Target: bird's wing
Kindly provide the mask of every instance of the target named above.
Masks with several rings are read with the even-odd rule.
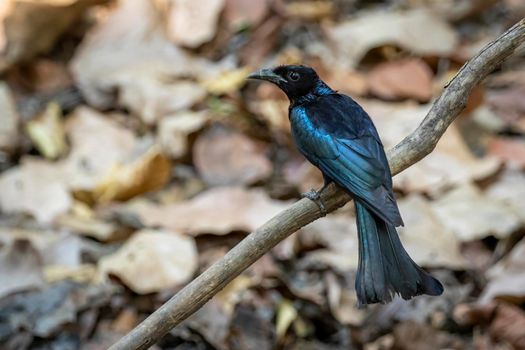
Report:
[[[380,217],[396,226],[403,224],[392,190],[392,179],[385,153],[377,132],[372,122],[364,110],[346,95],[329,95],[321,98],[313,104],[292,110],[292,119],[298,115],[302,118],[308,118],[307,122],[311,127],[301,128],[300,135],[293,134],[301,152],[311,161],[329,178],[363,201],[366,206]]]

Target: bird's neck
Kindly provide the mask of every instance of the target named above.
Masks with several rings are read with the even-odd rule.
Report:
[[[304,95],[294,98],[290,98],[291,106],[292,107],[296,106],[315,101],[321,96],[330,95],[336,92],[327,85],[327,84],[320,80],[319,81],[311,91]]]

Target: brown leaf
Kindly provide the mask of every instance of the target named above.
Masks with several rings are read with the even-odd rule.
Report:
[[[19,61],[31,58],[39,53],[45,52],[52,48],[57,39],[78,19],[86,9],[93,5],[105,2],[105,0],[3,0],[0,6],[0,22],[4,24],[0,30],[0,72]],[[31,19],[31,25],[27,25],[28,19]]]
[[[525,175],[522,171],[508,169],[498,178],[499,179],[486,190],[486,195],[491,198],[494,198],[504,203],[514,210],[515,213],[520,216],[521,220],[525,223]]]
[[[185,156],[189,150],[188,139],[190,135],[200,130],[209,119],[208,113],[204,111],[200,112],[194,112],[188,111],[186,112],[182,112],[175,115],[166,117],[161,120],[158,125],[158,141],[166,153],[167,154],[174,158],[180,158]]]
[[[0,111],[1,109],[0,118],[0,151],[5,152],[11,152],[15,150],[18,144],[19,130],[19,116],[9,87],[4,83],[0,83]]]
[[[116,276],[126,285],[135,292],[141,294],[151,293],[178,286],[187,282],[193,275],[197,267],[197,253],[195,243],[192,238],[174,232],[150,230],[143,230],[136,233],[115,253],[104,257],[99,261],[99,270],[102,276],[112,275]]]
[[[264,145],[255,142],[244,135],[232,129],[215,126],[199,136],[193,150],[193,158],[198,171],[204,181],[211,185],[230,185],[251,184],[266,178],[272,173],[272,165],[264,154],[265,150]]]
[[[351,68],[356,66],[366,53],[373,48],[389,44],[394,44],[418,55],[433,55],[444,56],[452,54],[457,44],[457,34],[448,24],[428,11],[418,10],[412,10],[403,12],[395,12],[379,11],[366,14],[349,21],[326,27],[326,33],[335,50],[335,60],[343,67]]]
[[[172,114],[177,111],[186,109],[204,97],[206,91],[198,84],[187,79],[192,78],[200,79],[228,68],[231,64],[215,64],[202,58],[192,56],[173,44],[166,36],[163,20],[163,9],[155,7],[155,2],[148,0],[136,0],[134,1],[121,1],[103,22],[99,23],[84,39],[71,63],[71,69],[76,81],[84,96],[90,105],[100,108],[108,108],[119,105],[127,108],[139,116],[147,123],[152,124],[166,115]],[[179,82],[178,78],[185,78]]]
[[[207,233],[222,235],[235,231],[244,231],[249,232],[256,229],[266,221],[286,207],[288,203],[270,199],[266,193],[259,189],[248,190],[238,187],[220,187],[211,189],[196,196],[189,201],[163,206],[158,206],[151,203],[138,203],[129,205],[127,209],[137,214],[142,222],[148,226],[158,226],[167,228],[176,231],[196,235]]]
[[[145,153],[140,158],[129,164],[122,165],[118,164],[113,167],[109,172],[97,185],[94,190],[94,196],[98,202],[107,202],[115,200],[121,201],[130,199],[135,196],[162,188],[169,180],[171,175],[171,163],[161,151],[158,146],[153,146]]]
[[[2,282],[0,285],[0,298],[5,296],[14,292],[41,287],[43,283],[41,268],[41,261],[38,253],[28,240],[15,240],[5,247],[4,245],[0,251],[0,279]]]
[[[525,299],[525,240],[523,240],[515,246],[509,255],[499,262],[489,270],[488,275],[489,281],[478,301],[485,304],[496,298],[501,299],[506,299],[520,303]]]
[[[204,79],[201,83],[209,93],[216,95],[229,94],[238,91],[246,82],[246,78],[253,69],[247,67],[237,69],[225,71],[217,75],[213,75]]]
[[[494,340],[511,344],[516,349],[525,349],[525,312],[518,307],[508,304],[502,303],[497,306],[496,315],[490,327],[490,334]]]
[[[424,61],[416,58],[402,60],[383,63],[376,66],[368,75],[368,82],[371,93],[376,95],[381,98],[388,100],[394,100],[407,98],[411,98],[421,102],[428,102],[432,96],[432,71]]]
[[[170,38],[174,43],[193,48],[197,47],[206,42],[210,41],[215,35],[220,13],[224,6],[224,0],[171,0],[168,15],[167,31]]]
[[[510,138],[500,137],[496,137],[489,143],[488,150],[488,154],[510,164],[521,168],[525,168],[525,144],[522,140]]]
[[[500,163],[497,159],[491,158],[478,159],[471,154],[456,125],[451,125],[440,140],[432,153],[406,170],[394,177],[394,186],[407,192],[416,191],[421,191],[438,194],[445,189],[455,185],[486,178],[496,172],[500,168]],[[428,111],[429,105],[419,106],[409,103],[391,103],[373,102],[366,100],[360,100],[360,102],[375,122],[384,145],[385,149],[391,148],[416,129]]]
[[[76,110],[66,124],[66,131],[71,143],[71,151],[63,164],[64,170],[68,177],[69,186],[76,190],[91,191],[108,173],[114,165],[125,162],[130,157],[137,146],[135,136],[132,131],[123,127],[96,111],[82,106]]]
[[[476,187],[470,184],[465,184],[447,193],[431,204],[434,212],[444,226],[454,232],[458,239],[462,241],[469,241],[478,239],[493,235],[499,238],[505,238],[521,226],[521,220],[510,208],[485,195]]]
[[[27,157],[22,160],[21,165],[12,168],[0,175],[0,206],[5,213],[14,213],[21,212],[30,214],[39,221],[44,222],[50,222],[59,215],[68,211],[72,204],[72,198],[69,192],[63,175],[59,167],[41,160]]]
[[[396,326],[393,333],[395,338],[394,347],[395,348],[410,350],[423,350],[446,349],[464,349],[465,345],[461,338],[443,331],[434,329],[429,326],[411,321],[407,322],[404,322]]]
[[[230,29],[235,30],[243,29],[248,26],[255,26],[261,22],[267,14],[269,9],[269,0],[226,0],[223,15],[224,20]]]
[[[453,232],[447,227],[440,222],[433,212],[430,203],[421,196],[416,194],[413,194],[398,201],[400,210],[405,224],[405,226],[398,229],[399,234],[404,246],[411,257],[415,262],[422,266],[429,267],[445,267],[453,269],[460,269],[466,267],[466,262],[462,256],[460,250],[460,242]]]

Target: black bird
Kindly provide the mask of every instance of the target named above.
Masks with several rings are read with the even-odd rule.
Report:
[[[382,143],[373,122],[363,108],[350,97],[336,92],[320,79],[312,68],[304,66],[280,66],[273,69],[263,69],[251,74],[248,78],[268,81],[277,85],[288,97],[290,101],[289,112],[292,134],[299,151],[312,163],[322,171],[325,183],[322,189],[304,194],[309,198],[317,202],[321,210],[325,210],[319,194],[329,183],[334,182],[353,196],[356,210],[359,241],[359,264],[355,283],[359,306],[366,304],[390,302],[395,293],[406,299],[423,294],[438,296],[443,293],[443,287],[439,281],[428,274],[411,259],[402,245],[395,227],[403,224],[392,188],[392,177]]]

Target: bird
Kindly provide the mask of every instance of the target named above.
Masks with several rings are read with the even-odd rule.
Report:
[[[307,192],[304,196],[316,202],[322,213],[326,216],[326,209],[320,195],[332,181],[354,198],[359,244],[359,258],[355,284],[358,308],[369,304],[390,302],[396,294],[407,300],[422,294],[434,296],[442,295],[444,289],[440,281],[430,275],[413,261],[402,245],[396,227],[404,225],[393,191],[392,176],[382,142],[372,120],[365,110],[349,96],[339,93],[328,86],[311,67],[300,65],[286,65],[259,70],[249,75],[248,79],[263,80],[274,84],[286,94],[289,100],[289,117],[292,137],[300,153],[323,173],[324,185],[320,190]]]

